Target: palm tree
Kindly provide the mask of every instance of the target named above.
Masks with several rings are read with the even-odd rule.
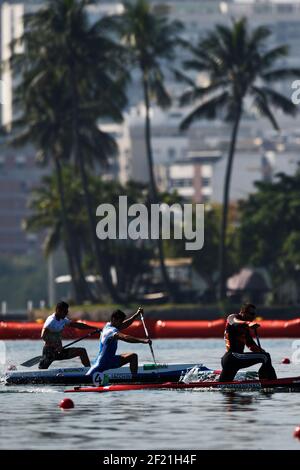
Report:
[[[79,178],[74,178],[74,172],[68,165],[64,165],[62,172],[62,178],[64,182],[65,189],[64,194],[64,202],[68,217],[73,229],[73,250],[71,250],[68,238],[62,221],[61,212],[61,194],[58,186],[59,182],[57,178],[56,174],[44,176],[40,186],[34,189],[29,205],[32,214],[23,222],[24,229],[30,232],[40,232],[47,229],[47,235],[44,242],[44,252],[47,257],[61,246],[64,247],[71,273],[73,288],[73,297],[76,302],[80,302],[88,299],[93,300],[93,296],[86,284],[82,286],[80,290],[76,289],[76,272],[73,271],[79,259],[81,267],[82,257],[86,248],[83,243],[87,243],[88,235],[86,228],[86,219],[78,213],[78,208],[82,207],[82,192]],[[76,259],[73,258],[76,252]]]
[[[129,49],[130,53],[131,64],[135,66],[139,69],[141,76],[141,84],[143,92],[145,111],[145,137],[150,186],[150,203],[157,204],[158,200],[157,191],[154,173],[153,156],[151,141],[151,124],[150,111],[152,98],[162,108],[170,107],[171,99],[165,87],[162,63],[170,62],[174,59],[176,47],[179,45],[179,33],[182,28],[181,24],[177,21],[169,21],[166,17],[155,15],[151,10],[149,3],[145,0],[137,0],[134,2],[124,2],[124,11],[120,18],[119,29],[125,42]],[[174,298],[175,293],[171,285],[164,261],[163,243],[159,237],[157,244],[162,277],[170,296]]]
[[[87,170],[93,167],[95,163],[105,164],[108,157],[116,154],[117,148],[115,140],[99,128],[99,119],[122,121],[122,110],[126,102],[124,87],[127,77],[123,64],[124,50],[109,37],[110,19],[104,18],[91,25],[88,19],[86,5],[91,2],[80,0],[49,0],[46,7],[33,14],[27,16],[27,28],[23,39],[26,46],[26,58],[23,57],[23,84],[23,102],[29,103],[32,97],[39,101],[42,115],[44,94],[47,89],[53,101],[47,100],[47,113],[57,131],[62,137],[65,158],[72,160],[81,177],[88,217],[95,262],[98,271],[102,276],[106,289],[117,302],[119,299],[111,278],[110,269],[105,252],[96,236],[96,204],[91,197],[88,185]],[[49,142],[46,135],[43,141],[44,149]],[[59,98],[55,97],[56,87],[61,91]],[[20,58],[15,58],[16,65],[20,64]],[[59,159],[55,159],[56,165]]]
[[[181,105],[197,103],[192,110],[181,123],[181,130],[187,129],[194,121],[201,119],[214,119],[218,116],[231,123],[231,137],[228,154],[223,197],[223,206],[220,236],[219,263],[219,298],[223,300],[226,296],[226,240],[229,197],[231,175],[240,121],[246,106],[246,98],[250,99],[252,108],[260,115],[268,119],[273,127],[278,131],[279,127],[274,111],[279,110],[286,114],[295,115],[297,110],[291,99],[285,96],[270,86],[272,83],[293,77],[299,77],[300,69],[276,66],[276,62],[288,55],[288,48],[282,45],[267,50],[266,43],[271,33],[269,29],[263,26],[250,30],[246,18],[233,21],[232,27],[219,25],[194,47],[190,46],[192,58],[184,62],[184,68],[189,69],[197,73],[207,73],[209,84],[205,86],[199,86],[190,78],[178,71],[176,76],[187,84],[188,88],[181,97]]]
[[[86,282],[81,262],[75,242],[75,233],[67,210],[66,189],[63,173],[63,168],[65,164],[70,142],[64,132],[64,121],[61,109],[66,104],[64,91],[61,82],[51,80],[51,88],[48,81],[42,82],[42,92],[35,83],[36,71],[28,68],[28,58],[25,54],[12,57],[13,66],[21,74],[22,78],[15,88],[14,93],[14,104],[19,113],[12,126],[13,132],[8,141],[15,146],[22,146],[29,143],[35,145],[37,158],[40,164],[45,166],[50,163],[54,166],[60,199],[60,215],[61,223],[65,233],[65,244],[68,255],[69,268],[72,277],[74,296],[79,303],[91,298]]]

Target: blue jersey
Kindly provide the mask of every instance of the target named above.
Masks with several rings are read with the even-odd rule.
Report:
[[[87,375],[92,375],[96,372],[102,372],[106,370],[117,368],[121,366],[121,357],[116,355],[117,348],[118,344],[118,340],[114,336],[120,331],[115,327],[110,324],[112,323],[107,323],[103,329],[100,338],[100,347],[98,356],[93,364],[87,373]]]
[[[100,338],[100,345],[99,354],[103,359],[107,359],[115,355],[117,350],[118,342],[118,341],[115,337],[115,335],[120,331],[115,327],[110,324],[112,323],[107,323],[103,329]]]

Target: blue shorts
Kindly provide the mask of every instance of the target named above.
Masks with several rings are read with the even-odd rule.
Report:
[[[89,370],[86,375],[91,375],[96,372],[103,372],[110,369],[113,369],[121,367],[121,356],[119,355],[115,355],[115,356],[108,358],[101,358],[101,356],[99,356]]]

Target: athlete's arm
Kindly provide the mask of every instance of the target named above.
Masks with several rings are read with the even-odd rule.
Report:
[[[46,343],[47,339],[49,339],[49,332],[48,328],[43,328],[41,333],[41,337]]]
[[[122,341],[130,343],[138,343],[147,344],[151,343],[151,340],[147,339],[143,339],[130,336],[131,335],[126,335],[122,333],[117,333],[114,335],[114,339],[115,338]]]
[[[143,310],[140,306],[137,311],[129,318],[127,320],[123,321],[121,326],[120,326],[119,330],[122,330],[128,328],[133,322],[140,314],[141,313],[143,313]]]
[[[246,320],[242,320],[238,318],[237,319],[237,315],[233,314],[228,317],[229,324],[234,325],[239,325],[250,326],[248,325],[252,322]]]
[[[246,334],[246,344],[249,349],[253,352],[264,352],[264,350],[260,348],[259,347],[254,340],[251,335],[249,331],[249,329]]]
[[[89,330],[93,329],[96,330],[99,328],[92,326],[88,325],[81,322],[78,322],[72,321],[66,326],[70,326],[70,327],[79,329],[84,330]]]

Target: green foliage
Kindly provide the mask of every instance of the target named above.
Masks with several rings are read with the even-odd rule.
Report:
[[[60,200],[56,174],[44,177],[41,186],[35,189],[32,195],[30,206],[32,214],[25,222],[24,226],[28,231],[37,232],[47,229],[48,235],[45,241],[45,251],[47,255],[61,247],[65,248],[65,235],[61,221]],[[139,288],[142,275],[149,270],[149,261],[152,255],[151,251],[147,243],[123,240],[103,240],[102,243],[105,249],[107,257],[111,265],[115,266],[118,278],[118,288],[128,299]],[[76,248],[79,253],[86,271],[91,274],[97,274],[97,269],[91,248],[90,234],[88,228],[88,217],[80,178],[72,166],[65,164],[62,171],[63,182],[65,189],[66,208],[71,225]],[[127,195],[129,204],[143,202],[145,197],[145,189],[143,185],[130,182],[124,187],[117,182],[104,181],[96,175],[88,174],[88,183],[94,209],[101,203],[110,203],[118,210],[120,195]]]
[[[240,204],[239,249],[239,255],[244,264],[267,267],[271,273],[276,286],[288,277],[298,281],[300,272],[300,171],[293,176],[278,174],[274,183],[257,183],[256,186],[258,191]]]
[[[244,97],[249,96],[251,104],[250,111],[267,118],[275,129],[279,128],[274,112],[276,110],[282,110],[285,114],[295,115],[298,109],[289,99],[272,88],[273,83],[287,79],[299,77],[300,69],[287,67],[283,69],[276,66],[278,60],[288,56],[288,49],[285,45],[266,49],[266,42],[271,35],[271,31],[263,25],[251,30],[246,19],[234,20],[230,26],[218,25],[206,35],[205,39],[200,39],[198,45],[188,45],[192,57],[184,63],[184,70],[190,70],[197,73],[204,72],[208,75],[208,86],[199,86],[183,73],[176,71],[177,78],[187,84],[187,90],[181,95],[181,101],[183,105],[191,104],[195,106],[181,124],[181,129],[186,129],[195,121],[199,119],[214,119],[219,116],[228,121],[234,121],[240,109],[244,107]]]
[[[124,2],[125,9],[123,14],[118,18],[117,27],[129,50],[129,58],[132,63],[142,74],[144,79],[146,79],[149,87],[149,94],[151,99],[155,100],[158,105],[163,108],[167,108],[171,103],[171,98],[165,86],[164,79],[164,65],[170,64],[175,57],[176,49],[180,42],[179,35],[183,28],[182,24],[178,21],[170,20],[166,15],[157,15],[153,12],[149,3],[145,0],[134,0],[133,2],[129,1]]]
[[[218,280],[218,254],[220,239],[221,206],[216,205],[212,206],[206,205],[205,210],[204,237],[204,247],[200,250],[187,252],[185,249],[185,240],[176,240],[172,239],[165,244],[165,248],[166,256],[171,257],[192,257],[193,261],[193,266],[198,273],[208,283],[208,295],[210,300],[216,299],[216,288]],[[237,254],[237,235],[234,223],[232,210],[230,213],[230,220],[229,229],[227,235],[226,244],[228,251],[228,271],[230,275],[238,269],[239,265],[239,260]]]
[[[0,301],[7,301],[9,311],[20,310],[25,311],[27,307],[27,301],[31,300],[36,308],[41,300],[47,301],[48,292],[47,287],[48,278],[47,273],[47,262],[42,255],[32,254],[31,255],[13,256],[4,255],[0,256]],[[66,264],[66,259],[61,251],[55,258],[56,275],[65,274]]]
[[[185,130],[198,120],[219,118],[232,123],[232,128],[224,181],[223,211],[221,222],[219,258],[219,298],[223,300],[226,296],[226,285],[228,274],[228,253],[226,246],[231,175],[233,166],[240,121],[245,111],[252,112],[259,116],[267,118],[273,128],[279,129],[275,114],[277,110],[290,115],[296,115],[297,107],[286,97],[272,88],[271,84],[288,78],[299,77],[300,69],[287,67],[283,69],[277,66],[277,60],[288,56],[288,48],[284,46],[278,46],[274,48],[266,48],[266,42],[272,33],[266,26],[261,26],[251,29],[246,18],[237,20],[233,20],[231,25],[218,25],[195,45],[188,45],[192,57],[184,63],[184,69],[193,71],[197,78],[200,73],[206,73],[208,84],[204,86],[198,84],[197,79],[194,81],[184,73],[177,71],[176,76],[187,85],[187,89],[181,96],[181,105],[192,104],[193,108],[184,119],[181,124],[180,129]],[[251,103],[250,110],[246,109],[246,103]]]

